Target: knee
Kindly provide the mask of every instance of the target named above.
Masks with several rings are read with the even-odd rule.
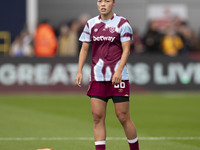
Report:
[[[92,112],[93,118],[93,120],[95,125],[100,123],[100,122],[104,121],[104,117],[105,119],[104,115],[94,112]]]
[[[117,117],[122,125],[125,125],[129,119],[129,117],[128,113],[124,112],[118,112],[116,113]]]

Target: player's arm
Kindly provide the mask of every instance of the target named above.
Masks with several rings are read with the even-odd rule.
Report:
[[[119,84],[121,82],[122,76],[122,72],[124,68],[124,66],[125,66],[128,59],[128,57],[130,54],[130,48],[131,42],[130,40],[128,41],[122,42],[122,48],[123,52],[121,58],[120,63],[116,71],[113,76],[112,81],[113,84]]]
[[[77,75],[75,81],[75,85],[78,85],[76,86],[81,87],[82,77],[82,70],[85,63],[85,61],[87,57],[89,49],[90,44],[88,43],[83,42],[82,45],[79,56],[79,61]]]

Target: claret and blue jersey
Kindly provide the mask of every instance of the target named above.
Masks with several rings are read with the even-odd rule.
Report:
[[[83,42],[92,43],[92,64],[91,77],[91,81],[111,81],[114,73],[116,71],[120,61],[123,50],[122,49],[122,42],[133,40],[132,30],[130,25],[127,19],[118,15],[114,14],[114,15],[111,19],[107,20],[101,20],[101,16],[97,16],[89,20],[85,26],[85,27],[81,35],[79,40]],[[128,80],[128,71],[126,66],[125,66],[122,73],[122,80]]]

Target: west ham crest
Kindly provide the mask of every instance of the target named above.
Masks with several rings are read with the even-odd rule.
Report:
[[[115,27],[109,27],[109,31],[112,33],[116,32],[115,31]]]

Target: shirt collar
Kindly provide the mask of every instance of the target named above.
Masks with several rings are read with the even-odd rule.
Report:
[[[113,20],[116,15],[115,13],[114,13],[111,19],[105,20],[101,20],[101,15],[99,15],[98,19],[104,22],[106,22],[110,20]]]

